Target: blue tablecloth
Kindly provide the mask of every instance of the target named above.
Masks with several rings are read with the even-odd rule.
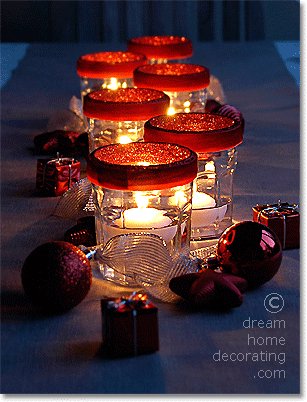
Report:
[[[160,351],[154,354],[115,360],[102,358],[100,354],[101,334],[100,298],[105,295],[114,295],[118,290],[95,278],[90,293],[80,305],[63,315],[48,317],[36,314],[23,293],[20,276],[23,261],[34,248],[43,242],[61,239],[65,230],[72,226],[73,222],[51,216],[58,198],[40,198],[35,193],[36,158],[31,151],[33,136],[45,130],[47,121],[55,111],[65,109],[72,95],[79,96],[79,80],[75,71],[75,62],[79,55],[93,51],[111,49],[105,44],[33,44],[28,48],[25,56],[2,91],[2,223],[2,337],[2,393],[132,394],[136,393],[153,394],[299,394],[300,375],[299,371],[300,349],[299,326],[299,250],[285,250],[281,268],[272,280],[260,288],[246,294],[242,306],[226,313],[204,311],[194,312],[174,304],[157,303],[159,309]],[[234,219],[238,221],[252,219],[251,207],[259,203],[270,203],[279,200],[297,203],[299,199],[299,91],[271,43],[249,43],[197,44],[193,61],[207,66],[222,83],[229,103],[238,107],[244,115],[246,122],[244,142],[239,148],[239,161],[234,184]],[[274,291],[284,298],[284,309],[277,314],[270,314],[264,307],[264,298]],[[268,337],[277,337],[279,344],[275,346],[264,344]],[[259,319],[269,326],[269,320],[275,320],[275,329],[259,326]]]

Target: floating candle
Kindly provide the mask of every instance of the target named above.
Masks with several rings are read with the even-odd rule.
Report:
[[[162,237],[167,242],[171,241],[175,235],[177,230],[177,226],[169,226],[172,222],[171,218],[165,215],[167,211],[154,208],[148,208],[148,199],[146,196],[136,193],[135,198],[137,204],[137,208],[132,208],[125,210],[120,218],[114,221],[115,226],[106,226],[105,230],[110,237],[113,237],[114,235],[132,232],[137,233],[141,232],[152,233]]]

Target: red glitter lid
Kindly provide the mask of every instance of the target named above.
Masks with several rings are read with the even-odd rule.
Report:
[[[134,69],[141,65],[145,64],[147,61],[146,57],[142,54],[131,52],[103,52],[88,54],[79,57],[77,61],[77,72],[79,76],[91,78],[108,78],[112,77],[119,78],[132,78]]]
[[[128,51],[138,52],[144,54],[149,58],[160,59],[158,58],[175,59],[181,59],[191,57],[193,53],[192,42],[188,38],[179,36],[146,36],[142,37],[133,38],[128,41]]]
[[[155,116],[145,123],[144,130],[144,140],[151,142],[175,142],[181,145],[189,147],[199,154],[211,152],[218,152],[232,148],[243,142],[243,126],[241,121],[235,121],[225,116],[221,116],[217,114],[203,113],[179,113],[171,116]]]
[[[139,191],[156,190],[164,189],[179,186],[192,182],[197,174],[197,154],[190,149],[176,144],[166,143],[153,143],[135,142],[127,144],[114,144],[105,146],[97,149],[90,154],[87,166],[87,175],[90,181],[95,184],[110,189]]]
[[[134,79],[134,84],[139,87],[152,88],[167,91],[192,91],[204,89],[209,85],[210,75],[209,71],[206,67],[198,65],[190,64],[173,63],[171,64],[165,63],[167,64],[162,64],[144,65],[137,68],[133,73]]]
[[[84,115],[90,118],[105,120],[124,121],[132,121],[147,120],[154,116],[166,113],[169,106],[170,98],[161,91],[143,88],[120,88],[116,90],[104,89],[87,94],[84,98],[83,111]]]

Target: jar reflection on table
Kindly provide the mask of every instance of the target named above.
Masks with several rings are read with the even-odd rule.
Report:
[[[96,209],[96,228],[97,244],[104,244],[114,236],[131,233],[151,233],[160,236],[165,242],[171,256],[178,253],[189,255],[191,228],[191,216],[192,182],[197,173],[197,155],[189,149],[175,144],[130,143],[124,145],[118,144],[100,148],[91,153],[88,166],[88,176],[93,185],[94,201]],[[132,284],[133,281],[123,274],[120,274],[105,264],[101,264],[100,269],[104,278],[123,284]],[[115,162],[112,167],[111,161],[113,157]]]

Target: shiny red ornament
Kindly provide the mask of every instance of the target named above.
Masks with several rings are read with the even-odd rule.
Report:
[[[217,253],[220,265],[224,272],[231,273],[246,279],[250,288],[254,288],[260,286],[271,279],[277,272],[280,266],[282,259],[282,249],[281,244],[276,234],[267,227],[259,223],[250,221],[244,221],[233,225],[224,231],[218,242]]]

